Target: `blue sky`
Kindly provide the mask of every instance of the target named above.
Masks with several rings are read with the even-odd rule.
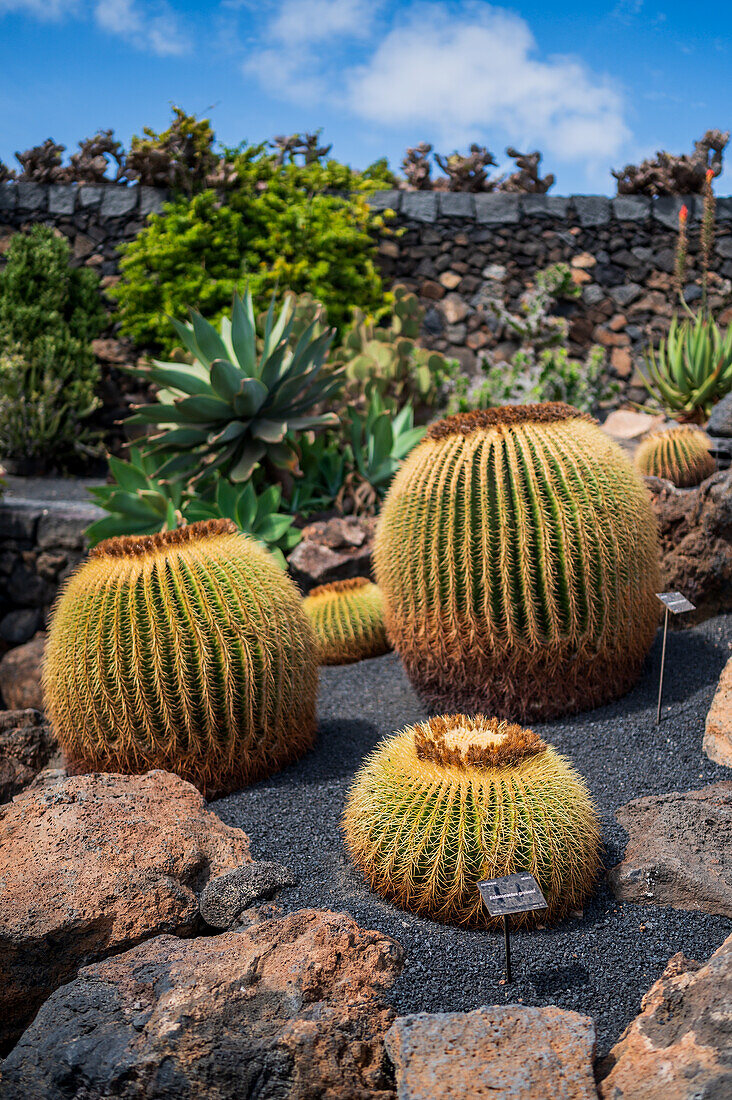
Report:
[[[172,101],[199,115],[210,115],[219,139],[228,144],[321,127],[336,156],[360,167],[385,154],[396,168],[406,147],[426,139],[446,153],[478,140],[501,158],[507,144],[544,151],[544,169],[556,173],[555,193],[615,191],[609,170],[663,148],[686,152],[707,127],[732,128],[732,6],[713,0],[694,5],[652,0],[486,3],[481,0],[187,0],[0,0],[0,158],[14,165],[13,154],[50,136],[74,149],[78,140],[110,125],[125,143],[144,126],[166,127]],[[718,184],[718,193],[732,193],[732,152],[729,167]]]

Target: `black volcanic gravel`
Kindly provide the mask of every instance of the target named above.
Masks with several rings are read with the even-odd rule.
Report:
[[[248,832],[254,858],[282,862],[300,876],[300,886],[282,891],[277,902],[286,912],[306,906],[349,911],[361,926],[380,930],[396,938],[406,950],[406,965],[390,996],[398,1013],[468,1011],[482,1005],[517,1003],[560,1006],[593,1016],[598,1030],[598,1053],[604,1054],[639,1011],[641,997],[662,972],[669,957],[680,950],[690,957],[705,960],[732,930],[729,919],[694,912],[617,903],[604,881],[581,919],[571,918],[548,930],[512,934],[513,985],[503,984],[503,935],[444,926],[397,909],[369,891],[346,855],[338,826],[346,792],[363,757],[384,736],[426,716],[394,654],[355,665],[322,669],[319,706],[320,734],[316,750],[284,772],[252,788],[212,804],[223,820]],[[602,813],[607,868],[621,860],[627,837],[614,818],[614,809],[637,796],[698,788],[731,775],[729,770],[711,763],[701,751],[704,722],[721,669],[730,653],[732,616],[724,616],[685,631],[669,632],[663,719],[657,730],[655,715],[660,656],[660,630],[639,685],[622,700],[596,710],[533,728],[571,759],[587,781]]]

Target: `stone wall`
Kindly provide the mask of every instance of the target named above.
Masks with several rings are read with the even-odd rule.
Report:
[[[665,198],[489,194],[384,191],[371,197],[374,209],[392,209],[391,232],[379,240],[379,262],[387,285],[400,281],[418,294],[427,311],[423,342],[460,359],[469,372],[476,369],[483,354],[489,351],[498,359],[509,358],[515,348],[498,329],[487,302],[498,296],[513,310],[538,269],[560,260],[569,263],[583,295],[578,302],[561,306],[570,323],[570,352],[582,356],[594,342],[607,348],[608,370],[623,383],[625,397],[639,402],[646,398],[636,371],[644,346],[667,330],[674,307],[672,280],[679,211],[682,201],[688,206],[690,243],[688,301],[701,294],[694,281],[700,198]],[[7,247],[12,233],[37,221],[52,224],[69,238],[77,262],[98,268],[106,287],[117,278],[117,244],[136,236],[150,213],[160,209],[166,193],[145,187],[116,185],[46,185],[31,183],[0,184],[0,255]],[[732,311],[724,312],[732,286],[732,197],[717,201],[718,227],[713,269],[720,277],[711,303],[728,323]]]
[[[581,299],[561,309],[569,321],[570,352],[582,356],[593,343],[606,347],[609,371],[622,382],[626,398],[642,402],[647,396],[636,370],[644,347],[667,330],[674,308],[673,274],[679,210],[683,202],[688,206],[689,252],[687,300],[692,302],[702,294],[694,279],[700,274],[695,266],[701,201],[698,197],[674,198],[527,195],[397,192],[380,192],[372,201],[379,209],[392,208],[397,214],[391,225],[401,231],[379,241],[380,264],[387,283],[402,282],[417,293],[426,310],[424,343],[459,358],[468,371],[475,369],[482,354],[490,350],[497,359],[509,358],[516,348],[499,330],[487,302],[500,297],[515,313],[520,297],[538,270],[560,260],[571,265],[574,280],[582,289]],[[710,302],[727,324],[732,318],[732,310],[727,308],[732,287],[732,197],[717,200],[717,230],[713,268],[718,276]]]
[[[84,530],[104,513],[94,505],[79,501],[46,500],[38,501],[9,496],[0,500],[0,653],[7,648],[23,644],[46,625],[47,616],[59,585],[85,556]]]
[[[36,223],[51,224],[69,239],[75,260],[98,270],[104,287],[115,281],[118,267],[117,245],[133,238],[143,227],[148,214],[159,211],[166,197],[166,192],[144,186],[43,184],[28,182],[0,184],[0,255],[6,250],[13,233]]]

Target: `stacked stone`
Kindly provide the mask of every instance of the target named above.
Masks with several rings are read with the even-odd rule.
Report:
[[[50,225],[59,230],[69,240],[75,262],[97,269],[101,277],[103,290],[117,282],[118,261],[117,248],[119,244],[135,237],[143,227],[148,215],[159,211],[167,196],[164,191],[144,186],[126,186],[119,184],[46,184],[31,182],[12,182],[0,185],[0,255],[6,250],[14,233],[38,223]]]
[[[27,642],[38,631],[43,629],[58,587],[86,554],[84,532],[88,525],[104,513],[92,504],[47,501],[37,502],[9,497],[0,501],[0,651]]]
[[[404,235],[383,237],[379,243],[380,267],[387,283],[400,281],[417,294],[426,310],[424,344],[458,358],[469,372],[478,369],[480,354],[490,351],[495,359],[510,359],[518,345],[504,339],[489,303],[497,298],[513,313],[538,270],[557,262],[570,264],[573,280],[582,290],[579,301],[559,303],[558,310],[569,319],[569,353],[581,359],[594,343],[606,348],[609,371],[622,385],[624,398],[642,403],[648,396],[638,371],[644,348],[667,332],[676,305],[673,275],[679,211],[683,203],[689,209],[689,257],[685,298],[691,304],[700,297],[697,233],[702,204],[698,197],[650,199],[642,196],[571,196],[405,192],[380,192],[370,201],[378,209],[393,208],[397,216],[390,224],[405,230]],[[732,309],[722,312],[732,280],[732,198],[717,199],[717,228],[710,307],[719,312],[722,324],[732,321]]]

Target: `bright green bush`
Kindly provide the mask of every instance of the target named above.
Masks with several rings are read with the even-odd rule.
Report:
[[[94,440],[83,423],[98,404],[94,393],[99,380],[99,369],[89,343],[104,327],[106,316],[100,300],[97,276],[89,270],[71,268],[69,244],[46,226],[36,226],[27,234],[17,234],[10,244],[5,268],[0,274],[0,455],[20,468],[42,473],[46,468],[65,464],[73,454],[89,454]]]
[[[223,199],[213,190],[166,204],[162,214],[150,217],[148,226],[121,250],[121,281],[112,293],[120,306],[121,330],[141,345],[170,351],[175,344],[166,315],[182,317],[192,304],[211,321],[218,321],[236,289],[241,294],[248,280],[256,304],[262,307],[274,290],[287,288],[297,293],[310,293],[327,307],[331,323],[340,329],[348,320],[353,306],[370,312],[383,304],[383,287],[374,261],[375,245],[370,230],[382,224],[382,217],[371,213],[363,193],[380,184],[379,172],[369,179],[334,161],[307,165],[281,164],[260,145],[231,154],[227,170],[235,170],[236,181],[228,186]]]

